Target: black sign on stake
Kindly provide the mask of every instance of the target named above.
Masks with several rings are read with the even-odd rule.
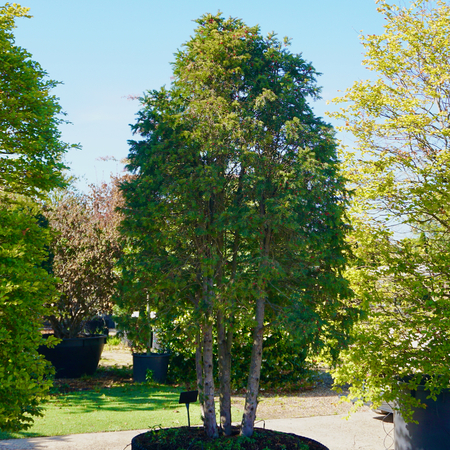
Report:
[[[197,401],[198,395],[198,391],[196,390],[194,391],[190,391],[182,392],[180,393],[179,404],[184,403],[186,404],[188,419],[188,425],[190,428],[190,425],[189,404]]]

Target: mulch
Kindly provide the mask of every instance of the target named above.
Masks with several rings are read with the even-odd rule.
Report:
[[[92,390],[96,390],[104,388],[109,388],[118,386],[122,386],[133,383],[132,372],[131,370],[128,371],[124,370],[118,371],[114,368],[103,367],[99,367],[94,375],[71,379],[72,378],[67,378],[55,379],[53,385],[54,385],[53,392],[55,394],[64,394],[72,392]]]
[[[217,439],[208,438],[203,427],[178,427],[180,428],[152,430],[137,436],[132,440],[131,450],[213,450],[228,449],[251,450],[280,450],[284,449],[301,450],[330,450],[322,444],[312,439],[300,436],[290,433],[286,433],[259,428],[255,428],[254,433],[250,439],[239,435],[239,428],[235,426],[233,436],[221,436]]]

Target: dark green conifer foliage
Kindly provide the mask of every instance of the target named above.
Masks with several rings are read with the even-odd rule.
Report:
[[[218,339],[221,424],[227,434],[231,431],[229,367],[234,330],[248,322],[254,329],[252,353],[242,433],[251,436],[256,412],[263,337],[272,327],[283,326],[294,336],[310,335],[312,344],[333,340],[336,349],[345,345],[347,322],[351,322],[352,313],[343,306],[350,292],[340,273],[346,257],[344,209],[347,195],[339,171],[332,128],[314,115],[305,99],[318,97],[315,69],[300,56],[290,53],[274,35],[261,37],[258,27],[248,27],[240,20],[207,14],[198,19],[195,34],[176,55],[173,85],[168,89],[148,92],[142,99],[142,108],[133,129],[142,139],[130,142],[129,170],[135,175],[122,185],[125,198],[123,230],[127,240],[128,256],[123,259],[124,293],[122,304],[132,310],[141,309],[148,301],[157,315],[175,318],[184,317],[183,324],[197,342],[198,379],[206,427],[210,436],[217,435],[214,408],[212,368],[212,338]]]

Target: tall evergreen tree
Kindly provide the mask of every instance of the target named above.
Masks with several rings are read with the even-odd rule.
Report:
[[[253,325],[252,348],[242,433],[248,437],[252,434],[256,412],[264,334],[281,322],[288,326],[292,335],[308,333],[312,341],[320,335],[345,341],[345,332],[341,325],[351,317],[351,311],[344,311],[342,300],[351,295],[340,273],[345,261],[346,248],[344,242],[346,226],[343,216],[347,196],[339,173],[332,128],[315,116],[306,101],[307,97],[317,98],[319,93],[315,80],[317,73],[301,56],[290,53],[274,35],[261,37],[258,27],[248,27],[240,20],[207,14],[198,19],[194,37],[177,53],[174,68],[175,79],[170,89],[149,92],[144,96],[134,131],[143,138],[131,142],[128,168],[135,175],[122,185],[125,200],[123,228],[129,252],[122,262],[125,293],[123,305],[149,301],[158,315],[192,315],[192,326],[197,325],[197,372],[205,425],[208,435],[218,436],[214,405],[213,340],[217,337],[221,425],[227,435],[231,433],[230,370],[234,330],[245,321]]]

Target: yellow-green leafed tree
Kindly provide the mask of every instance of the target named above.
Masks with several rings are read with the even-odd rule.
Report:
[[[347,157],[348,175],[357,188],[357,207],[373,212],[372,216],[385,223],[386,219],[404,223],[419,231],[423,231],[424,225],[436,222],[448,230],[450,223],[445,206],[449,201],[450,148],[450,7],[443,1],[419,0],[406,9],[390,5],[384,0],[379,0],[379,12],[385,15],[387,20],[384,34],[364,36],[362,41],[366,51],[364,63],[367,68],[375,73],[375,81],[357,81],[336,103],[347,103],[340,111],[331,115],[346,123],[342,128],[352,133],[356,139],[358,153]]]
[[[384,0],[378,0],[378,10],[386,19],[384,34],[363,36],[362,41],[365,48],[365,66],[375,74],[374,81],[357,81],[337,102],[344,106],[332,116],[344,120],[341,128],[354,134],[357,151],[346,155],[347,176],[354,187],[353,213],[355,263],[347,273],[359,300],[366,310],[366,320],[355,327],[355,345],[344,355],[343,364],[335,373],[338,382],[346,381],[353,384],[351,396],[376,401],[397,399],[402,393],[398,379],[408,377],[411,387],[415,387],[425,373],[429,376],[427,384],[434,395],[450,383],[450,314],[449,299],[450,261],[448,248],[450,224],[450,7],[444,1],[418,0],[405,7],[399,7]],[[403,412],[408,420],[413,398],[409,397]],[[392,233],[393,228],[401,232],[410,231],[405,235]]]
[[[57,295],[54,279],[42,266],[48,256],[47,247],[49,240],[48,231],[41,226],[36,218],[40,210],[30,202],[24,200],[9,202],[3,200],[0,204],[0,431],[16,431],[27,428],[33,424],[32,416],[42,415],[41,401],[47,392],[52,383],[48,376],[51,372],[48,364],[36,350],[43,341],[39,330],[42,325],[42,316],[50,311],[42,305],[55,301]]]
[[[5,431],[16,431],[31,426],[34,417],[41,414],[40,402],[51,385],[48,365],[37,352],[38,347],[43,341],[40,331],[43,316],[51,313],[43,305],[52,303],[56,296],[55,279],[45,269],[45,263],[48,257],[49,231],[44,225],[38,200],[44,200],[51,190],[64,185],[61,158],[67,147],[60,139],[60,134],[58,130],[60,107],[49,91],[56,84],[46,79],[46,74],[24,49],[15,45],[13,31],[16,17],[27,17],[27,9],[15,4],[7,4],[0,8],[0,430]]]

